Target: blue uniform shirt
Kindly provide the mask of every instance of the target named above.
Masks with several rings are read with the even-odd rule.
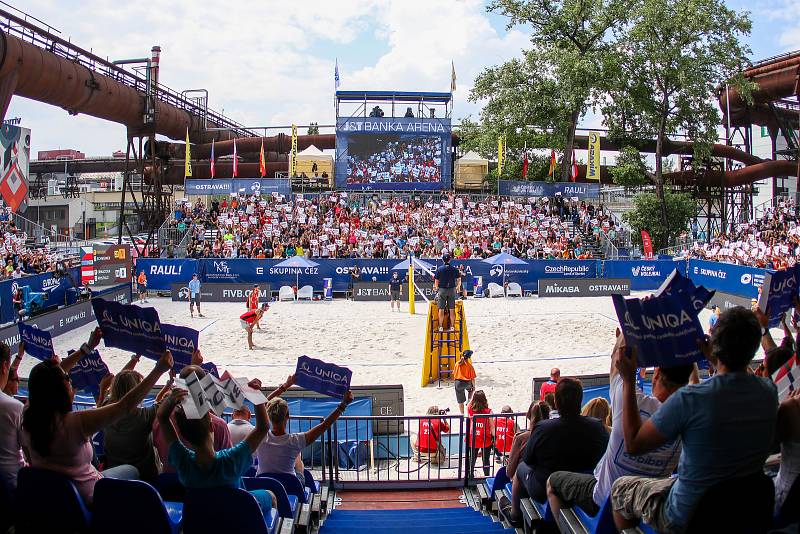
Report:
[[[189,283],[188,285],[190,292],[192,296],[196,295],[200,293],[200,281],[197,279],[192,279]]]
[[[460,277],[458,269],[450,265],[446,264],[438,268],[435,275],[435,279],[439,281],[439,288],[456,288],[456,280]]]

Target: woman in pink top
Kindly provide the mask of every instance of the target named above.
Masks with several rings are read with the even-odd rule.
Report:
[[[60,363],[54,360],[44,361],[36,365],[30,373],[28,403],[22,415],[22,446],[29,464],[34,467],[48,469],[67,475],[72,479],[84,500],[91,502],[94,485],[101,477],[132,479],[139,477],[136,468],[128,465],[117,466],[101,473],[92,465],[93,450],[90,438],[94,434],[136,408],[163,373],[172,368],[173,358],[167,350],[146,378],[119,400],[99,408],[72,412],[74,394],[68,372],[83,355],[89,353],[98,345],[101,338],[101,330],[96,328],[81,349],[71,354]]]

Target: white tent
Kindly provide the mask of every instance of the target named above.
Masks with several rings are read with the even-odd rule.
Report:
[[[324,171],[329,180],[329,185],[333,185],[333,173],[334,167],[333,160],[333,156],[325,153],[313,145],[310,145],[304,150],[297,153],[296,160],[296,175],[300,177],[304,172],[307,178],[321,178]]]
[[[488,173],[489,161],[473,151],[469,151],[455,162],[455,184],[456,188],[479,189]]]

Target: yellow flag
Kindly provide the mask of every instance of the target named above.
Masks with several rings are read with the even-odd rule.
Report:
[[[588,139],[588,157],[587,180],[593,180],[600,181],[600,132],[590,132]]]
[[[185,158],[185,177],[191,177],[192,175],[191,157],[189,135],[188,128],[187,126],[186,133]]]
[[[291,151],[290,155],[290,159],[289,178],[294,177],[296,173],[297,141],[297,127],[294,123],[292,126]]]
[[[503,135],[498,138],[498,176],[502,174],[504,162],[504,158]]]

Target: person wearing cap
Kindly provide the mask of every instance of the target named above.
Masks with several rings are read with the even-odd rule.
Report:
[[[475,390],[475,383],[476,373],[471,362],[472,350],[464,350],[461,357],[455,365],[453,373],[453,377],[455,382],[454,388],[456,393],[456,397],[459,407],[460,413],[464,415],[464,406],[467,401],[471,399],[472,395]]]
[[[434,277],[434,289],[437,293],[437,302],[438,310],[439,330],[442,331],[444,327],[445,316],[449,311],[449,318],[448,331],[453,331],[455,326],[455,305],[456,289],[460,281],[460,275],[458,269],[450,265],[451,258],[448,252],[444,252],[442,257],[443,265],[438,268]]]
[[[248,311],[256,311],[259,307],[259,303],[260,289],[258,284],[254,284],[253,289],[248,296],[247,301],[247,307]],[[260,330],[260,316],[255,323],[255,327]]]
[[[196,273],[192,275],[192,280],[188,283],[189,293],[190,314],[193,318],[194,308],[196,304],[199,318],[205,316],[201,313],[200,304],[200,299],[201,295],[200,288],[201,284]]]

